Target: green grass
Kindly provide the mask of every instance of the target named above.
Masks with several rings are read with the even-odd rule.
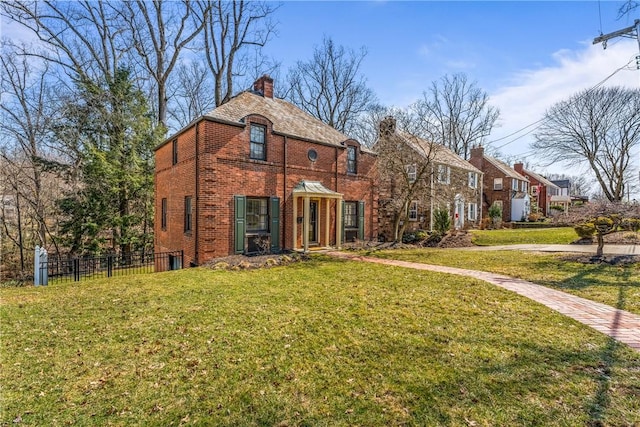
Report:
[[[574,229],[570,227],[560,227],[558,228],[519,229],[481,230],[472,230],[474,244],[481,246],[510,245],[513,244],[568,244],[578,239],[578,237]]]
[[[372,252],[367,255],[384,258],[447,266],[498,273],[531,281],[535,283],[561,290],[585,298],[635,313],[640,315],[640,263],[615,266],[603,263],[587,264],[565,260],[561,254],[542,254],[514,251],[480,251],[445,249],[414,249],[412,250],[392,250]]]
[[[195,269],[40,287],[0,289],[1,399],[0,425],[10,425],[19,416],[22,425],[329,425],[333,426],[442,425],[460,426],[477,425],[631,425],[640,422],[640,354],[599,333],[517,295],[479,281],[449,275],[316,257],[311,262],[259,271],[230,272]]]

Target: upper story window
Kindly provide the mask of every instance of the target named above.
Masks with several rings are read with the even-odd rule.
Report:
[[[168,211],[167,202],[167,198],[162,198],[161,201],[161,228],[166,231],[167,225],[167,209]]]
[[[523,180],[521,187],[523,192],[528,192],[528,182],[524,181]]]
[[[251,124],[250,131],[250,158],[260,160],[266,160],[266,129],[263,125]]]
[[[469,172],[468,175],[468,186],[471,188],[476,189],[478,184],[478,174],[475,172]]]
[[[512,179],[512,190],[517,191],[519,190],[519,186],[518,185],[519,181],[516,179]]]
[[[450,174],[451,170],[449,166],[445,165],[438,165],[438,170],[437,179],[439,183],[445,184],[449,184],[450,182]]]
[[[354,146],[349,145],[348,147],[347,145],[347,172],[353,174],[357,173],[357,156],[356,147]]]
[[[493,189],[496,190],[502,190],[503,188],[503,178],[494,178]]]
[[[417,177],[417,167],[415,164],[411,164],[406,166],[407,180],[408,178],[409,183],[413,183],[416,181]]]
[[[175,138],[172,142],[172,165],[174,165],[178,163],[178,140],[176,139]]]

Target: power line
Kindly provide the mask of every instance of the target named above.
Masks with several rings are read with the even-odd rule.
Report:
[[[496,148],[496,150],[503,148],[520,139],[530,134],[536,130],[540,128],[540,123],[546,120],[544,116],[543,117],[534,122],[527,125],[506,136],[493,140],[488,142],[487,145],[504,140],[518,134],[527,129],[535,125],[535,127],[524,134],[517,137],[503,144]],[[608,80],[614,76],[614,75],[623,70],[626,69],[629,64],[634,61],[635,56],[622,66],[617,69],[598,83],[592,87],[586,90],[585,95],[595,90],[604,84]],[[579,100],[574,98],[573,102],[577,102]],[[570,103],[565,106],[570,108],[571,104]]]

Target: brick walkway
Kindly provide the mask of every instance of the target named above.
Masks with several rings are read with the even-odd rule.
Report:
[[[453,274],[476,278],[514,292],[538,302],[564,315],[574,319],[631,347],[640,352],[640,316],[600,303],[592,301],[516,278],[493,273],[420,263],[374,258],[339,252],[328,252],[331,256],[366,262]]]

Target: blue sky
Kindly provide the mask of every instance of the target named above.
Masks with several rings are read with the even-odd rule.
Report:
[[[635,55],[640,54],[637,40],[628,38],[610,40],[605,51],[601,45],[592,46],[592,40],[602,32],[606,34],[631,25],[640,13],[617,20],[617,12],[623,1],[570,1],[564,2],[546,1],[528,2],[486,1],[410,2],[386,1],[321,2],[285,1],[276,13],[279,34],[268,44],[267,53],[282,61],[284,71],[297,60],[310,58],[314,46],[321,42],[323,35],[332,37],[336,43],[356,49],[365,46],[369,52],[361,68],[370,86],[384,105],[404,107],[416,100],[431,83],[446,74],[464,72],[490,95],[491,102],[501,109],[500,127],[495,129],[490,139],[499,139],[540,119],[545,109],[581,90],[592,87],[632,59],[631,64],[608,80],[606,84],[623,85],[636,88],[640,85],[640,71],[635,70]],[[506,155],[519,156],[533,166],[539,163],[528,149],[533,136],[521,134],[495,142]],[[537,165],[538,171],[563,172],[557,168]]]

